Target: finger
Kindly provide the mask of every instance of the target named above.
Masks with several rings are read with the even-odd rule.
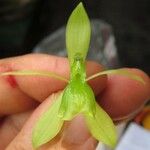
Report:
[[[33,101],[31,97],[28,96],[23,92],[19,89],[18,85],[14,77],[10,76],[6,76],[8,77],[0,77],[0,116],[1,116],[13,113],[17,113],[21,111],[25,111],[29,109],[30,109],[35,106],[35,102]],[[11,71],[11,67],[5,63],[5,58],[3,62],[3,60],[0,60],[0,72]],[[12,108],[14,109],[9,109]]]
[[[81,115],[79,115],[73,119],[65,130],[65,132],[63,134],[63,138],[61,139],[62,141],[62,146],[67,149],[68,149],[72,150],[70,149],[87,150],[95,150],[95,149],[97,145],[97,141],[93,138],[91,136],[91,134],[90,134],[86,124],[83,116]]]
[[[36,102],[32,100],[32,98],[28,96],[18,88],[11,87],[5,82],[6,81],[0,78],[0,117],[4,115],[6,115],[14,113],[19,113],[19,112],[28,110],[34,107],[35,105],[36,107]]]
[[[35,99],[39,101],[43,101],[46,98],[52,93],[62,89],[67,85],[64,82],[53,78],[24,76],[9,76],[7,77],[0,77],[0,98],[0,106],[2,107],[0,110],[0,114],[9,114],[18,112],[23,111],[33,106],[34,104],[32,100],[33,99]],[[32,55],[28,55],[12,58],[11,58],[0,60],[0,70],[1,72],[18,70],[43,70],[53,72],[58,74],[67,78],[69,78],[69,67],[68,62],[66,58],[57,57],[48,55],[36,54],[30,54]],[[106,77],[102,77],[104,78],[98,78],[90,82],[91,85],[96,94],[97,94],[103,89],[105,85]],[[90,75],[101,70],[102,70],[102,66],[92,62],[88,62],[87,64],[88,68],[87,74]],[[97,85],[98,82],[101,86]]]
[[[75,148],[77,149],[85,146],[87,148],[88,145],[90,144],[91,147],[96,145],[96,143],[95,141],[90,139],[90,135],[87,130],[82,120],[82,118],[78,117],[70,124],[68,126],[67,130],[65,131],[65,135],[62,140],[58,137],[53,140],[42,148],[46,150],[48,145],[48,149],[51,150],[55,149],[53,148],[59,147],[59,150],[62,150],[68,148]],[[32,141],[32,131],[38,118],[39,118],[44,111],[48,109],[51,104],[51,101],[53,97],[53,95],[52,95],[39,106],[32,115],[26,124],[20,132],[16,137],[9,145],[6,149],[7,150],[18,150],[22,149],[27,150],[31,150],[33,149],[31,141]],[[73,132],[73,128],[74,130],[76,132]],[[89,144],[87,143],[89,140]],[[61,140],[62,142],[60,145]],[[95,150],[93,149],[92,149],[90,150]],[[53,146],[52,144],[53,142]],[[84,150],[83,148],[82,150]]]
[[[0,140],[1,138],[0,146],[0,150],[4,150],[8,145],[15,137],[20,131],[23,125],[29,117],[31,115],[32,111],[27,111],[27,112],[16,114],[6,117],[2,119],[1,118],[0,125]]]
[[[130,115],[134,115],[145,103],[150,97],[150,80],[148,76],[143,72],[141,70],[135,69],[128,69],[131,71],[136,74],[140,76],[145,80],[146,84],[144,85],[137,81],[130,79],[129,78],[117,75],[109,75],[106,87],[103,93],[98,96],[98,100],[100,104],[111,116],[115,120],[125,119],[129,117]]]

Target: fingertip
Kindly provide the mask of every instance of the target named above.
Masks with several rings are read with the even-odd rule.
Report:
[[[135,112],[141,108],[147,101],[150,97],[150,80],[148,76],[141,70],[133,68],[131,69],[128,68],[128,70],[141,77],[145,82],[145,84],[140,83],[142,82],[136,81],[127,77],[122,76],[118,75],[109,75],[108,78],[107,85],[103,94],[98,96],[98,99],[102,107],[110,114],[112,118],[121,118],[129,115]]]
[[[144,80],[145,84],[143,85],[144,91],[146,92],[144,93],[145,95],[147,95],[147,99],[149,99],[150,98],[150,77],[145,72],[139,69],[136,68],[131,68],[131,69],[129,69],[132,72],[139,76]],[[142,86],[142,85],[141,86]],[[145,93],[146,93],[146,94]]]
[[[135,89],[137,89],[137,94],[139,90],[139,92],[141,96],[140,99],[141,97],[141,102],[145,101],[143,102],[145,102],[150,99],[150,79],[148,75],[143,71],[137,68],[129,68],[127,69],[133,73],[133,74],[137,75],[142,78],[142,79],[144,82],[144,83],[130,79],[132,80],[129,81],[133,83],[131,84],[135,84]]]

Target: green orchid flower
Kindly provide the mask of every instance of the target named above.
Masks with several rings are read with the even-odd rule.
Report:
[[[65,121],[69,121],[73,119],[77,115],[81,114],[85,117],[85,121],[90,132],[93,137],[98,140],[111,147],[116,146],[117,138],[115,126],[113,122],[109,116],[97,103],[93,92],[91,88],[88,84],[87,81],[102,75],[113,74],[117,74],[125,76],[138,81],[144,84],[144,80],[140,77],[128,71],[123,69],[109,70],[97,73],[87,78],[86,75],[85,61],[89,46],[90,40],[91,29],[89,19],[85,10],[81,2],[74,10],[71,15],[68,21],[66,31],[66,43],[71,72],[70,73],[70,81],[61,76],[51,72],[39,71],[26,70],[9,72],[5,72],[0,74],[1,76],[12,75],[16,75],[20,76],[24,75],[39,76],[53,77],[57,79],[69,83],[66,87],[57,98],[56,97],[49,109],[43,113],[37,122],[33,130],[32,137],[32,142],[35,149],[48,142],[54,138],[60,131]]]

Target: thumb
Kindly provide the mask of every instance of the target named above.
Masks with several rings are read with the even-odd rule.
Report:
[[[70,122],[66,124],[62,135],[64,136],[59,135],[54,138],[54,140],[52,140],[48,143],[41,147],[40,150],[52,150],[56,149],[61,150],[74,150],[72,149],[81,150],[94,150],[96,146],[97,142],[92,138],[91,137],[88,131],[84,122],[84,118],[81,116],[79,116],[75,118]],[[27,150],[33,150],[32,143],[32,132],[36,122],[43,112],[48,109],[51,104],[53,98],[60,93],[55,93],[49,97],[36,109],[27,122],[19,133],[11,143],[7,146],[6,150],[18,150],[22,149]]]

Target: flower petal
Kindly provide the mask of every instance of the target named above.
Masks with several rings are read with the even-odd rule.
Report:
[[[91,31],[90,22],[86,12],[84,8],[82,3],[79,3],[79,4],[74,10],[69,18],[66,29],[66,44],[68,53],[68,57],[71,64],[72,64],[74,60],[74,56],[77,54],[81,55],[84,61],[85,60],[89,46],[90,40]]]
[[[37,148],[42,145],[46,143],[56,136],[61,129],[62,126],[64,121],[59,117],[57,116],[58,112],[62,99],[63,91],[59,96],[55,98],[53,103],[49,109],[42,115],[41,116],[37,122],[33,130],[32,137],[32,141],[34,149],[35,148]]]
[[[103,75],[114,74],[125,76],[134,80],[136,80],[142,83],[143,84],[145,84],[145,80],[144,82],[143,78],[139,77],[141,76],[135,75],[135,74],[131,72],[126,69],[111,69],[113,70],[108,70],[97,73],[87,78],[86,81],[88,81],[95,78]]]
[[[116,145],[117,137],[116,130],[112,120],[111,119],[105,111],[97,104],[96,105],[96,112],[95,117],[90,117],[86,115],[86,117],[85,115],[87,125],[90,131],[93,136],[94,137],[99,141],[100,141],[111,147],[114,147]]]
[[[92,116],[94,117],[96,109],[95,97],[93,92],[91,88],[87,83],[83,83],[79,80],[75,80],[71,82],[66,87],[64,91],[63,97],[62,98],[62,102],[60,106],[59,112],[59,116],[64,120],[70,120],[74,118],[77,114],[82,113],[87,115]]]
[[[17,76],[38,76],[51,77],[64,81],[68,83],[68,80],[65,78],[52,72],[44,71],[29,70],[23,70],[19,71],[15,71],[7,72],[0,73],[0,76],[14,75]]]

